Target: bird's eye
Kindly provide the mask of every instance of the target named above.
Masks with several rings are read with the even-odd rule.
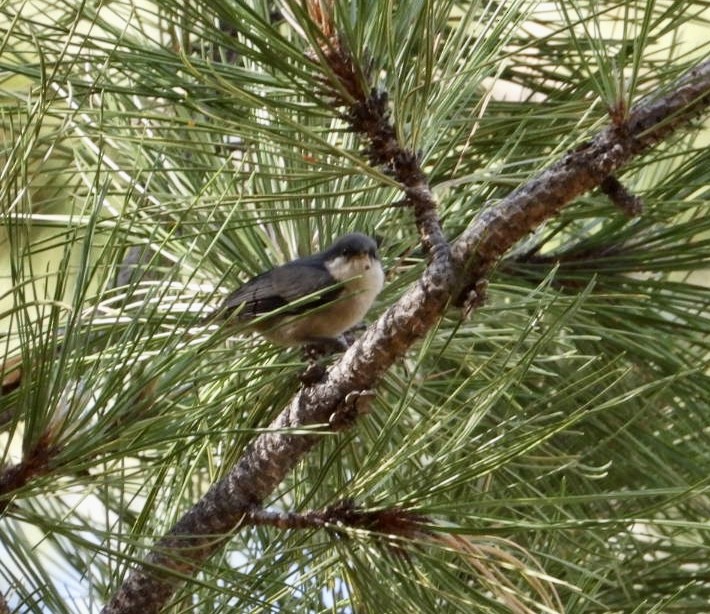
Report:
[[[343,248],[342,252],[342,256],[347,257],[351,256],[352,255],[352,251],[348,248]]]

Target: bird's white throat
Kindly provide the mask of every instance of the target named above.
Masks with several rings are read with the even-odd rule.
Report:
[[[343,317],[351,322],[351,326],[361,321],[384,286],[384,272],[379,260],[364,254],[359,256],[351,257],[339,256],[325,264],[333,278],[344,283],[345,291],[348,296],[348,301],[335,301],[341,308],[349,312]]]

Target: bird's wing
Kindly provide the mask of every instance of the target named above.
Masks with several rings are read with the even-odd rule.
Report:
[[[255,318],[285,306],[292,302],[315,293],[313,299],[287,310],[286,313],[298,314],[336,299],[342,289],[336,286],[337,282],[324,267],[295,263],[285,265],[258,276],[249,281],[227,297],[217,313],[225,315],[239,308],[238,318],[249,319]]]

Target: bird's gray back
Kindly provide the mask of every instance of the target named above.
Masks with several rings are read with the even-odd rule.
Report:
[[[239,317],[246,319],[255,318],[280,308],[309,295],[317,293],[312,299],[285,312],[288,313],[301,313],[336,299],[342,289],[333,286],[337,283],[323,266],[305,260],[289,263],[255,277],[228,296],[220,310],[225,315],[239,308]]]

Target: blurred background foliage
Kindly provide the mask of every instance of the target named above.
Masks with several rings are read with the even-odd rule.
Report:
[[[415,280],[425,265],[409,211],[391,205],[402,197],[391,177],[368,164],[363,146],[327,93],[328,76],[311,51],[314,31],[298,1],[96,2],[0,2],[0,324],[6,376],[21,362],[22,378],[0,396],[1,449],[0,591],[16,611],[94,612],[148,547],[224,473],[299,387],[300,354],[230,330],[197,326],[202,313],[246,278],[276,263],[317,250],[352,228],[380,236],[389,281],[368,319],[373,320]],[[488,303],[466,321],[453,311],[383,379],[372,413],[350,433],[329,437],[283,484],[268,505],[284,512],[318,508],[348,498],[373,511],[399,505],[430,518],[436,539],[395,540],[395,546],[366,531],[286,531],[261,527],[242,530],[174,599],[172,611],[317,612],[705,612],[710,609],[708,509],[710,446],[708,286],[710,153],[707,123],[699,122],[625,168],[620,180],[646,203],[642,215],[629,219],[596,190],[579,199],[514,248],[491,278]],[[341,35],[370,85],[387,93],[399,139],[422,156],[448,236],[457,237],[487,202],[495,202],[591,136],[645,95],[661,95],[673,80],[708,55],[708,3],[669,0],[537,2],[335,0],[335,16]],[[467,536],[468,555],[446,537]]]

